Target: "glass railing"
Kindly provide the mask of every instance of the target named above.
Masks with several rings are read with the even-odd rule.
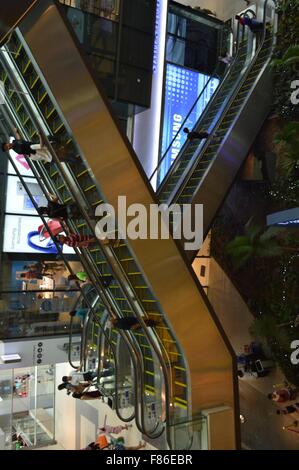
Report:
[[[183,420],[185,419],[178,420],[176,424],[171,427],[172,440],[174,444],[174,448],[177,450],[209,450],[208,427],[207,418],[201,414],[197,416],[193,416],[192,420]]]
[[[0,406],[0,436],[1,450],[28,449],[53,444],[55,440],[55,366],[51,365],[46,365],[19,369],[12,369],[4,371],[0,371],[0,393],[1,397]]]

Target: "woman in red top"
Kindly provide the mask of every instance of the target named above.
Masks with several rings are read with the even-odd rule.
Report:
[[[70,247],[79,248],[88,248],[90,244],[93,244],[97,242],[96,238],[92,236],[80,234],[71,233],[67,236],[61,235],[56,236],[57,242],[61,244],[61,245],[65,244]]]

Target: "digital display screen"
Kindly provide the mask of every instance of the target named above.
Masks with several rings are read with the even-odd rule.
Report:
[[[181,126],[188,113],[208,81],[210,77],[201,73],[179,66],[171,64],[167,64],[166,70],[165,93],[161,155],[162,157]],[[184,126],[192,130],[216,89],[219,83],[219,79],[212,78],[209,84],[188,118]],[[169,168],[179,153],[186,139],[186,134],[181,130],[171,146],[161,168],[159,180],[162,181]]]

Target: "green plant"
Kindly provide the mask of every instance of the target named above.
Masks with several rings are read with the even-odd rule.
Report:
[[[273,59],[271,63],[272,67],[291,66],[298,63],[299,63],[299,46],[297,45],[292,45],[285,51],[281,59]]]
[[[282,246],[275,237],[283,230],[281,228],[275,227],[266,228],[254,223],[251,218],[246,225],[244,230],[245,234],[240,236],[236,236],[232,241],[227,244],[226,249],[226,253],[232,257],[234,266],[237,269],[244,265],[251,257],[272,257],[281,256],[285,250],[289,250],[291,248],[289,247]]]
[[[299,144],[299,122],[293,121],[284,126],[283,130],[275,135],[274,139],[274,143],[278,148],[280,159],[280,166],[283,171],[287,177],[291,176],[297,172],[299,168],[299,156],[298,152]]]

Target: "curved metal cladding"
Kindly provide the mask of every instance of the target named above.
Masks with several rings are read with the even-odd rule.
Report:
[[[100,89],[92,77],[92,73],[81,54],[76,39],[64,20],[56,3],[45,0],[36,5],[19,26],[29,48],[36,62],[49,86],[57,104],[89,167],[106,200],[118,211],[118,196],[123,195],[127,196],[127,206],[136,203],[143,204],[149,210],[150,205],[157,202],[156,197],[151,188],[130,144],[120,130]],[[228,414],[224,427],[223,422],[219,425],[220,443],[218,448],[232,449],[238,446],[236,431],[238,427],[237,383],[233,352],[215,315],[208,303],[185,255],[179,246],[173,239],[165,240],[129,240],[131,248],[146,278],[172,327],[173,331],[181,346],[188,364],[191,383],[190,398],[192,405],[192,414],[196,415],[205,409],[226,406],[233,410]]]

